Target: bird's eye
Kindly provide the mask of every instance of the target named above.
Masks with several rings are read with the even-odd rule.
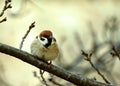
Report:
[[[44,41],[45,39],[44,38],[40,38],[40,40]]]

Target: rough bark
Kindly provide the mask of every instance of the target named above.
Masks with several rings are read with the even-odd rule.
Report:
[[[23,61],[36,67],[40,69],[44,70],[57,76],[70,82],[76,85],[81,86],[111,86],[113,85],[109,85],[105,83],[99,82],[95,80],[86,78],[80,75],[75,74],[68,71],[60,67],[58,67],[54,65],[50,64],[52,65],[49,65],[46,63],[40,60],[35,59],[34,56],[33,56],[30,54],[26,52],[10,46],[5,44],[0,43],[0,52],[1,52],[8,55],[12,56]]]

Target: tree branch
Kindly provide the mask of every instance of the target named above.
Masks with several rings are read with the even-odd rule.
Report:
[[[104,83],[96,81],[96,80],[85,78],[82,76],[75,74],[72,73],[62,68],[55,66],[51,64],[52,65],[49,65],[46,63],[40,60],[35,59],[34,56],[33,56],[30,54],[26,52],[10,46],[5,44],[0,43],[0,52],[4,53],[8,55],[14,56],[14,57],[19,59],[36,67],[40,69],[44,70],[57,76],[70,82],[75,84],[79,86],[113,86],[105,83]]]
[[[22,41],[21,41],[19,49],[21,50],[23,45],[23,43],[29,33],[31,29],[35,27],[35,21],[32,23],[31,24],[29,27],[29,28],[22,39]]]

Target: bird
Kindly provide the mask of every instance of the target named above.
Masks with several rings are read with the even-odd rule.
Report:
[[[40,31],[42,32],[35,37],[35,38],[32,42],[30,48],[32,56],[33,55],[37,57],[37,58],[42,60],[46,62],[50,61],[51,64],[52,62],[52,60],[56,59],[59,55],[59,50],[57,42],[53,35],[53,33],[49,30],[42,30],[44,31]]]

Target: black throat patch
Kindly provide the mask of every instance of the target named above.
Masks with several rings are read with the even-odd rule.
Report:
[[[44,45],[46,49],[47,48],[51,45],[52,42],[52,38],[48,38],[47,36],[48,43]]]

